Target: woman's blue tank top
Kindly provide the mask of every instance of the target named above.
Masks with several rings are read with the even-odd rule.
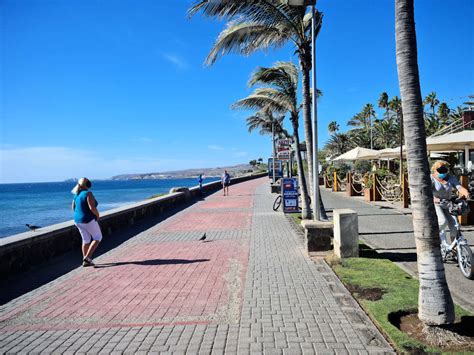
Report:
[[[74,214],[74,221],[77,223],[88,223],[96,218],[90,209],[87,202],[87,198],[88,190],[83,190],[74,196],[75,205]],[[96,208],[98,204],[95,199]]]

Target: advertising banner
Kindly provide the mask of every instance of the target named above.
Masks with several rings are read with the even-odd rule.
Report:
[[[293,178],[282,178],[282,185],[281,192],[282,190],[283,209],[284,213],[292,213],[299,212],[298,199],[298,191],[297,180]]]

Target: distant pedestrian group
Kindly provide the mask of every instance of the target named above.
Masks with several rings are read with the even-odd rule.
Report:
[[[93,254],[102,239],[102,234],[98,222],[100,215],[97,209],[98,203],[91,191],[89,191],[92,185],[90,180],[84,177],[84,178],[79,179],[75,187],[71,191],[74,195],[72,202],[72,209],[74,212],[74,222],[79,231],[82,238],[83,267],[91,266],[94,266],[92,259]]]

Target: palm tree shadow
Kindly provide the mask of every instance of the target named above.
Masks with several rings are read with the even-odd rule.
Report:
[[[152,260],[132,261],[119,262],[111,263],[107,263],[95,264],[95,268],[103,268],[119,266],[128,265],[139,265],[148,266],[169,265],[188,264],[202,262],[206,262],[211,260],[209,259],[194,259],[190,260],[186,259],[150,259]]]
[[[417,256],[416,252],[408,252],[386,251],[377,251],[371,248],[364,244],[359,244],[359,256],[364,258],[379,259],[387,259],[393,262],[413,262],[417,260]]]

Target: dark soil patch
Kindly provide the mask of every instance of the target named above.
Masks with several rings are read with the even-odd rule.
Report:
[[[470,352],[474,351],[474,316],[464,316],[456,320],[454,324],[438,327],[427,327],[418,318],[416,311],[401,311],[389,314],[389,321],[395,326],[410,337],[419,341],[429,346],[440,347],[443,351],[452,352]]]
[[[380,288],[364,288],[357,285],[348,284],[347,286],[346,284],[347,289],[353,294],[357,294],[360,298],[371,301],[376,301],[381,299],[383,294],[387,292]]]

